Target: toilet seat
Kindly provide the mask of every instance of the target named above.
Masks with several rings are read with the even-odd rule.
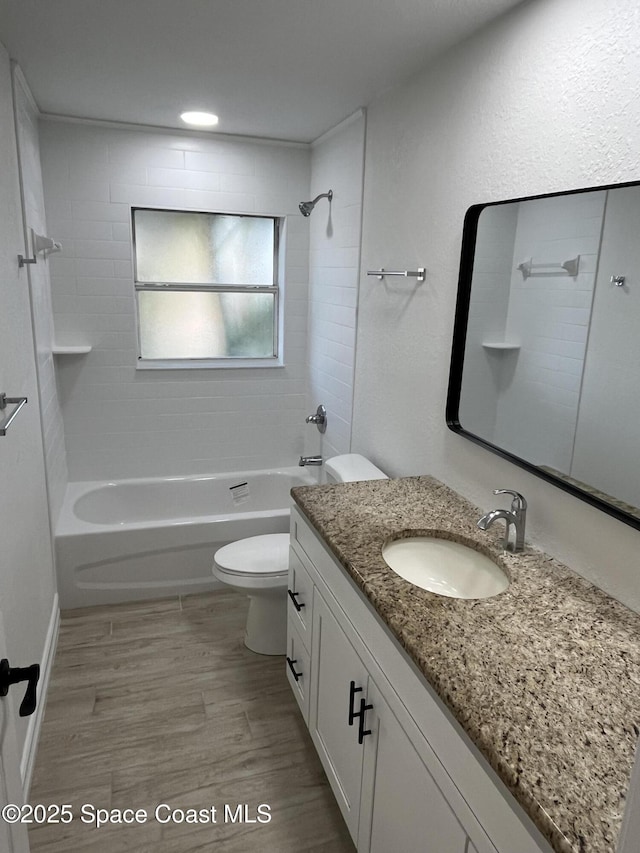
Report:
[[[215,553],[214,561],[219,573],[242,578],[253,578],[260,580],[286,578],[288,573],[289,545],[290,536],[287,532],[280,534],[268,534],[248,538],[231,543],[221,548]]]

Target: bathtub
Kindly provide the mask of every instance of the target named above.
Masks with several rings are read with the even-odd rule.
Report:
[[[55,533],[56,558],[60,604],[63,609],[162,597],[210,590],[220,585],[211,572],[214,551],[228,543],[250,536],[289,531],[289,493],[292,486],[317,483],[316,472],[297,467],[228,474],[99,482],[71,482],[68,486]]]

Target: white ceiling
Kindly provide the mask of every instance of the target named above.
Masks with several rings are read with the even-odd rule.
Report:
[[[54,0],[0,0],[0,39],[20,65],[43,113],[172,127],[182,126],[178,114],[185,109],[208,109],[220,115],[219,132],[303,141],[314,139],[384,91],[410,76],[443,50],[522,0]]]

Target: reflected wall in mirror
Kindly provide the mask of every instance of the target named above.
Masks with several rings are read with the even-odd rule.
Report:
[[[472,206],[465,218],[446,422],[450,428],[640,529],[640,208],[640,184],[634,183]]]

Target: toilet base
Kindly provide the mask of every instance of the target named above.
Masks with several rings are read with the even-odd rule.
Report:
[[[263,589],[259,595],[248,595],[250,602],[245,631],[245,645],[253,652],[264,655],[285,655],[287,647],[287,601],[286,588],[266,595]]]

